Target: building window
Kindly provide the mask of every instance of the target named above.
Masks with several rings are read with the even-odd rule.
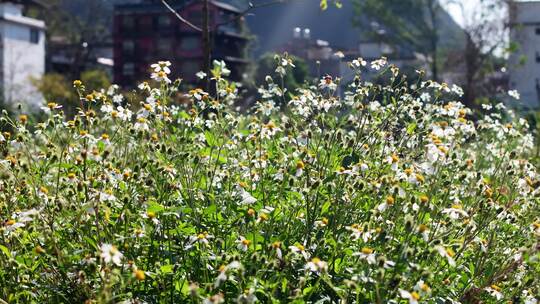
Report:
[[[170,26],[171,24],[171,20],[169,16],[167,15],[160,15],[158,18],[158,27],[161,28],[166,28]]]
[[[536,56],[536,62],[539,63],[540,63],[540,54],[537,50],[536,54],[535,58]]]
[[[134,41],[130,40],[125,40],[127,41],[123,41],[122,45],[122,49],[124,54],[133,54],[135,50],[135,45]]]
[[[34,44],[38,44],[39,42],[40,34],[38,29],[32,29],[34,28],[30,29],[30,42]]]
[[[161,38],[157,40],[157,44],[156,46],[157,52],[159,56],[167,56],[171,55],[172,50],[173,46],[173,42],[172,39],[168,38]]]
[[[536,35],[540,35],[540,27],[537,27],[535,30]]]
[[[125,63],[123,66],[123,70],[122,72],[124,76],[133,76],[135,73],[135,64],[133,63]]]
[[[133,29],[135,26],[135,19],[131,16],[123,16],[122,19],[122,28],[125,29]]]
[[[188,14],[188,18],[187,19],[193,24],[199,26],[201,26],[203,22],[203,15],[201,11],[193,11]]]
[[[201,66],[199,62],[193,61],[186,61],[182,63],[180,67],[181,74],[185,76],[186,77],[191,77],[201,70]]]
[[[193,51],[201,49],[201,41],[199,37],[185,37],[181,39],[180,48],[183,51]]]

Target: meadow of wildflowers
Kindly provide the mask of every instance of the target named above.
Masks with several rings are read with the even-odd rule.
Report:
[[[240,99],[237,84],[227,81],[227,66],[216,61],[211,75],[197,74],[211,79],[211,93],[198,89],[180,93],[180,82],[169,79],[171,64],[163,61],[152,66],[151,81],[138,86],[139,99],[131,100],[121,95],[117,86],[90,93],[79,80],[73,83],[80,97],[80,110],[75,117],[65,118],[60,106],[51,101],[42,109],[48,114],[43,122],[34,122],[23,113],[14,118],[1,117],[7,131],[0,135],[0,303],[460,303],[538,303],[540,291],[540,175],[528,160],[534,143],[526,122],[501,105],[486,106],[484,115],[474,117],[459,101],[461,88],[426,80],[407,85],[398,69],[382,59],[370,62],[358,58],[349,65],[357,76],[352,84],[338,93],[339,80],[326,76],[318,83],[292,92],[281,86],[280,78],[294,67],[292,61],[278,57],[275,80],[268,76],[259,90],[261,100],[248,112],[235,109]],[[384,85],[363,81],[362,72],[370,68],[385,76]],[[181,95],[188,103],[175,102]]]

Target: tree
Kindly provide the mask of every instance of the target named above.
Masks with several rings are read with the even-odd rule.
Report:
[[[439,62],[438,57],[440,38],[438,30],[442,8],[438,0],[402,0],[398,1],[390,0],[354,0],[358,18],[357,16],[354,21],[356,25],[369,29],[365,33],[371,37],[389,45],[397,47],[408,48],[425,55],[425,57],[430,59],[431,75],[434,80],[439,79]],[[372,25],[381,25],[380,29],[373,30]]]
[[[508,44],[507,38],[508,34],[509,16],[508,11],[512,1],[506,0],[482,0],[473,5],[468,0],[450,0],[446,3],[449,8],[454,7],[459,11],[462,21],[461,27],[465,38],[465,46],[457,53],[455,57],[449,60],[448,67],[462,67],[464,71],[461,81],[465,93],[464,98],[464,102],[470,107],[475,106],[477,99],[480,97],[493,95],[497,90],[493,83],[489,78],[495,71],[504,65],[503,56]]]
[[[47,37],[49,52],[60,39],[62,49],[68,53],[69,57],[73,59],[67,77],[74,79],[79,78],[81,72],[87,68],[86,64],[88,60],[93,54],[98,44],[105,42],[111,37],[112,17],[112,8],[110,3],[106,0],[47,0],[47,9],[31,8],[27,15],[40,19],[45,20],[47,24]]]

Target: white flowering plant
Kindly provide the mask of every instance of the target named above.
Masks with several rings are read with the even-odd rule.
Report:
[[[31,124],[27,116],[1,118],[11,130],[0,135],[0,303],[473,303],[538,303],[540,291],[540,175],[530,160],[535,141],[526,122],[501,104],[472,119],[474,113],[459,102],[461,88],[427,80],[408,85],[396,66],[389,65],[385,58],[369,63],[360,58],[350,64],[357,78],[347,88],[331,76],[292,92],[271,81],[260,88],[261,98],[247,114],[236,111],[240,87],[226,79],[229,71],[223,62],[216,62],[211,74],[212,93],[197,88],[184,94],[178,91],[180,82],[169,79],[172,66],[166,61],[152,66],[152,82],[138,86],[142,100],[132,105],[114,87],[100,92],[87,92],[82,81],[73,82],[82,103],[76,116],[67,120],[56,103],[48,103],[45,121]],[[372,84],[361,77],[368,69],[387,76],[387,84]],[[191,102],[175,104],[178,94]]]

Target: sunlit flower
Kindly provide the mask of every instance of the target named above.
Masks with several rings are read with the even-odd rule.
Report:
[[[376,262],[376,255],[374,252],[374,250],[368,247],[363,247],[360,251],[353,254],[354,256],[358,256],[361,259],[365,260],[370,264],[375,264]]]
[[[323,272],[327,271],[328,267],[328,264],[320,259],[315,257],[316,258],[313,258],[306,264],[305,269],[306,269],[312,272]]]
[[[112,263],[120,267],[123,256],[123,255],[114,245],[108,244],[102,244],[100,247],[100,256],[106,264],[107,263]]]
[[[300,254],[307,260],[309,258],[309,254],[306,251],[304,246],[300,244],[296,244],[296,245],[289,246],[289,248],[293,253]]]
[[[443,257],[447,258],[448,264],[453,267],[457,264],[456,263],[453,257],[455,256],[455,255],[454,251],[450,248],[446,248],[442,246],[438,245],[439,246],[435,246],[436,251]]]
[[[409,301],[409,304],[417,304],[420,299],[420,295],[415,291],[410,292],[405,290],[399,289],[400,296],[405,299]]]
[[[448,215],[451,219],[456,220],[460,218],[461,217],[467,217],[469,216],[467,212],[463,210],[463,208],[462,206],[458,204],[455,204],[450,208],[443,209],[442,213],[444,214],[448,214]]]
[[[242,236],[241,235],[237,241],[236,240],[237,246],[237,247],[239,250],[246,251],[248,250],[251,243],[251,241],[247,239]]]
[[[520,98],[520,95],[518,91],[516,90],[509,90],[508,93],[509,96],[517,100],[521,99]]]

